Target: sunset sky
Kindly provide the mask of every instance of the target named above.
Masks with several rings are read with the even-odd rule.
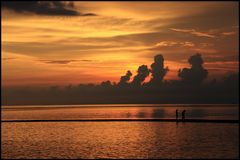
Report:
[[[187,60],[191,54],[200,53],[205,61],[204,66],[209,71],[209,79],[218,78],[230,72],[239,72],[238,64],[239,52],[239,27],[238,2],[75,2],[69,4],[65,3],[61,5],[53,4],[50,8],[46,5],[35,5],[32,9],[25,5],[17,6],[6,4],[2,5],[2,76],[2,86],[53,85],[62,85],[86,83],[99,83],[106,80],[118,82],[120,77],[125,74],[127,70],[131,70],[135,76],[138,66],[144,64],[150,66],[153,61],[154,54],[162,54],[165,59],[165,66],[168,66],[170,70],[164,79],[178,79],[177,72],[180,68],[186,67],[190,67]]]

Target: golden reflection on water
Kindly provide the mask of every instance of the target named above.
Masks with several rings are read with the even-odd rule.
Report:
[[[238,157],[239,141],[239,126],[236,124],[217,124],[211,123],[207,124],[195,123],[187,123],[161,122],[82,122],[60,123],[2,123],[2,157],[5,158],[234,158]]]
[[[239,157],[238,148],[239,150],[239,126],[236,124],[219,124],[211,123],[207,124],[164,122],[67,122],[41,123],[2,123],[2,157],[5,158],[200,158],[234,158]],[[238,110],[238,106],[229,106],[211,107],[203,105],[194,107],[181,105],[156,106],[152,105],[140,106],[136,105],[122,106],[106,106],[102,105],[90,106],[78,105],[80,106],[41,106],[3,107],[2,114],[2,120],[27,119],[59,119],[113,118],[175,118],[175,110],[179,108],[179,115],[183,109],[187,110],[186,114],[187,118],[220,119],[239,119]]]

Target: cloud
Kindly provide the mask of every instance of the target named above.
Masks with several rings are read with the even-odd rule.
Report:
[[[56,64],[68,64],[75,61],[76,60],[39,60],[42,61],[45,63]]]
[[[231,61],[237,62],[237,61],[239,57],[238,55],[234,54],[226,55],[222,55],[216,54],[214,55],[206,55],[205,57],[205,61],[208,62],[219,62],[217,63],[221,62],[219,63],[226,62],[233,62]]]
[[[217,36],[212,35],[207,33],[194,31],[195,32],[191,32],[191,34],[202,37],[214,38]]]
[[[229,73],[220,81],[215,79],[214,81],[203,83],[200,85],[196,85],[202,82],[202,80],[206,78],[208,71],[202,67],[203,61],[200,54],[197,54],[190,57],[187,61],[193,66],[190,68],[184,68],[179,74],[183,81],[176,80],[172,81],[163,81],[160,88],[158,84],[154,86],[143,84],[144,80],[149,74],[149,70],[146,65],[142,65],[138,68],[138,72],[131,84],[128,82],[132,74],[129,70],[125,76],[121,76],[121,81],[128,85],[118,85],[110,80],[104,81],[99,85],[90,83],[86,84],[72,85],[70,84],[64,87],[57,86],[53,81],[54,86],[44,87],[31,87],[28,83],[27,87],[19,87],[9,86],[3,87],[3,105],[22,105],[65,104],[88,104],[93,103],[100,104],[125,103],[148,103],[164,104],[169,103],[187,103],[191,104],[198,103],[206,104],[213,103],[213,104],[220,103],[234,103],[238,104],[239,100],[238,85],[239,87],[239,74],[234,72]],[[161,74],[158,74],[160,70],[164,69],[163,61],[164,59],[162,55],[156,55],[154,58],[154,62],[151,67],[153,78],[156,78],[161,81]],[[34,77],[35,80],[43,81],[46,77],[50,79],[52,75],[61,80],[65,81],[67,80],[55,75],[53,71],[47,77],[45,73],[44,78],[39,76]],[[161,111],[154,111],[154,116],[161,116]],[[21,81],[25,81],[28,79],[22,77]],[[145,116],[143,114],[139,114],[140,118]],[[71,77],[72,74],[68,74],[70,75],[65,77]],[[80,76],[75,76],[74,79],[75,79]],[[188,85],[193,83],[194,85]],[[185,81],[186,83],[181,83]]]
[[[120,45],[118,44],[101,45],[101,41],[97,44],[89,45],[85,44],[83,45],[75,43],[61,43],[61,44],[56,42],[50,43],[52,42],[47,43],[43,42],[2,42],[2,45],[3,51],[15,53],[25,55],[29,55],[31,56],[45,59],[46,57],[53,56],[64,56],[69,53],[72,53],[72,55],[79,55],[82,51],[82,55],[87,53],[85,52],[90,51],[98,51],[102,50],[105,51],[109,49],[121,49],[123,48],[118,46]]]
[[[222,35],[227,36],[235,35],[237,33],[233,31],[234,32],[223,32]]]
[[[2,58],[3,61],[17,59],[15,58]]]
[[[9,1],[5,1],[1,2],[2,9],[6,9],[14,11],[18,13],[34,13],[40,15],[46,15],[73,16],[94,16],[97,14],[91,13],[86,13],[84,14],[79,12],[75,10],[74,3],[72,2],[68,2],[50,1],[13,1],[7,2]]]
[[[118,84],[120,86],[124,86],[128,85],[128,81],[129,81],[132,75],[131,71],[128,70],[126,74],[123,76],[122,75]]]
[[[182,42],[168,41],[162,41],[158,43],[153,47],[170,47],[178,45],[178,46],[187,47],[193,47],[196,45],[193,43],[188,41]]]
[[[151,68],[150,72],[152,73],[152,77],[150,81],[150,84],[157,85],[161,84],[164,77],[167,73],[168,71],[168,67],[166,68],[164,68],[164,59],[162,55],[160,54],[159,54],[155,56],[154,59],[154,63],[151,64]]]
[[[186,41],[187,42],[182,42],[181,44],[186,47],[194,47],[196,45],[194,43]]]
[[[54,64],[68,64],[74,62],[81,61],[86,62],[90,62],[93,60],[82,59],[84,60],[38,60],[45,63]]]
[[[187,83],[190,84],[198,84],[202,83],[202,82],[206,77],[207,79],[208,71],[205,69],[204,69],[202,65],[204,62],[200,54],[196,54],[189,57],[191,58],[188,59],[189,65],[190,63],[192,67],[190,69],[188,68],[184,68],[179,70],[179,74],[178,75],[182,80],[182,81]]]
[[[233,26],[231,27],[233,28],[239,28],[239,26],[237,25]]]
[[[190,29],[180,29],[174,28],[170,28],[171,30],[179,32],[183,32],[190,33],[195,31],[196,30]]]
[[[174,31],[179,32],[189,33],[196,36],[203,37],[214,38],[217,36],[203,32],[199,32],[193,29],[183,29],[173,28],[169,28]]]
[[[175,45],[179,43],[172,41],[162,41],[158,43],[154,46],[161,47],[170,47]]]
[[[134,78],[132,82],[132,85],[137,86],[141,86],[141,85],[144,81],[146,77],[148,77],[150,71],[149,70],[147,66],[148,65],[142,65],[140,66],[139,67],[137,73],[137,74]]]

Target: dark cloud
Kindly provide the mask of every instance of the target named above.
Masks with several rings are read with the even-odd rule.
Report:
[[[127,72],[123,77],[122,75],[118,84],[120,86],[124,86],[128,85],[128,81],[129,81],[132,75],[131,71],[127,71]]]
[[[110,81],[108,80],[106,81],[101,82],[100,86],[105,87],[111,87],[112,85]]]
[[[239,74],[233,73],[231,73],[227,75],[224,77],[224,82],[228,87],[235,88],[239,88]]]
[[[211,56],[206,55],[204,59],[205,59],[205,62],[230,62],[237,61],[237,60],[239,57],[239,55],[231,54],[227,55],[221,55],[223,56],[219,55],[221,56],[217,55],[211,55],[213,56],[209,55]]]
[[[142,65],[140,66],[139,67],[137,73],[138,73],[134,78],[132,82],[133,85],[136,86],[141,86],[141,85],[145,79],[149,74],[149,70],[147,66],[148,65]]]
[[[77,60],[39,60],[45,63],[56,64],[68,64]]]
[[[133,81],[129,85],[123,86],[115,83],[111,83],[109,80],[103,81],[100,85],[90,84],[82,84],[75,86],[70,85],[65,87],[61,87],[55,86],[44,89],[45,88],[31,88],[27,87],[13,88],[2,88],[2,93],[3,105],[32,105],[55,104],[96,104],[131,103],[139,104],[142,103],[154,103],[158,104],[163,103],[165,104],[170,103],[172,104],[177,103],[195,104],[193,103],[202,104],[230,103],[239,104],[239,93],[238,89],[239,83],[239,74],[237,73],[227,75],[222,81],[215,80],[212,82],[206,82],[201,85],[189,85],[192,82],[201,82],[207,75],[207,71],[202,67],[203,61],[200,54],[197,54],[190,57],[188,61],[193,66],[189,69],[185,67],[181,72],[183,79],[190,83],[182,83],[182,81],[177,80],[167,81],[163,81],[160,87],[152,87],[148,85],[142,84],[145,79],[149,74],[149,70],[146,65],[142,65],[138,68],[138,72]],[[158,54],[155,58],[152,68],[157,64],[156,72],[160,68],[165,70],[163,63],[164,57]],[[122,76],[119,83],[127,84],[132,74],[129,70],[124,77]],[[154,111],[153,117],[161,117],[162,111]],[[161,76],[157,74],[153,74],[153,76]],[[145,115],[140,115],[138,116],[142,117]]]
[[[74,4],[73,2],[69,2],[51,1],[1,1],[2,10],[3,9],[5,9],[12,10],[19,13],[34,13],[40,15],[47,15],[72,16],[94,16],[97,14],[91,13],[86,13],[84,14],[79,12],[75,10]]]
[[[196,54],[192,56],[188,59],[188,62],[193,66],[189,69],[190,68],[184,68],[181,70],[180,68],[178,76],[185,82],[189,84],[198,84],[202,82],[206,77],[207,79],[208,72],[207,70],[203,68],[202,64],[204,63],[202,58],[200,54]]]
[[[93,60],[82,59],[84,60],[38,60],[41,62],[52,64],[68,64],[74,62],[80,61],[85,62],[90,62]]]
[[[79,61],[88,62],[92,62],[94,60],[83,59],[81,60],[77,60]]]
[[[154,58],[154,63],[151,64],[151,68],[150,72],[152,73],[152,77],[150,81],[150,84],[157,85],[157,84],[161,84],[163,79],[166,74],[168,70],[168,68],[164,68],[164,60],[163,56],[159,54],[160,55],[156,55]]]

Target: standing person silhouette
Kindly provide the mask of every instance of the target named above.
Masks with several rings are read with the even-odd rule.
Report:
[[[185,118],[185,114],[186,110],[183,110],[182,113],[182,120],[186,119]]]
[[[176,120],[178,120],[178,109],[176,109]]]

